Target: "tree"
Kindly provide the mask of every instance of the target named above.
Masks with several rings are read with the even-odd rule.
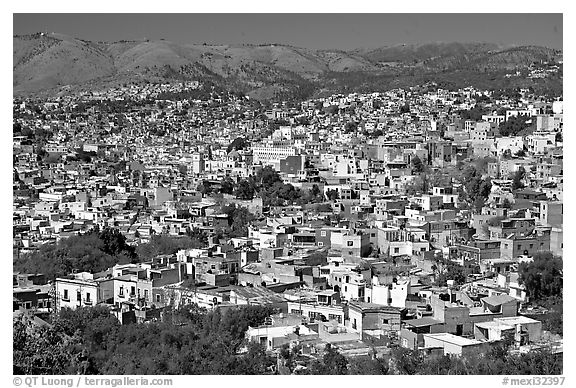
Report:
[[[233,142],[228,145],[227,149],[227,153],[229,153],[233,150],[242,150],[250,145],[249,144],[243,137],[238,137],[233,140]]]
[[[501,123],[499,127],[499,131],[502,136],[515,136],[525,129],[531,125],[527,122],[531,120],[531,117],[526,115],[519,115],[517,116],[513,116],[509,118],[505,121]]]
[[[521,167],[513,174],[512,179],[512,190],[516,190],[524,188],[524,185],[523,180],[525,177],[525,171],[523,167]]]
[[[159,255],[170,255],[174,254],[180,250],[185,249],[202,248],[206,242],[196,236],[172,236],[163,234],[161,235],[153,235],[148,243],[138,245],[136,248],[137,255],[141,260],[154,258]]]
[[[237,185],[233,192],[237,199],[248,200],[254,199],[255,191],[253,184],[247,180],[246,179],[242,179]]]
[[[437,273],[439,274],[435,278],[435,284],[438,286],[446,286],[448,280],[454,280],[456,285],[461,285],[465,283],[466,277],[464,272],[464,268],[460,265],[449,261],[445,261],[441,267],[443,269]]]
[[[220,192],[226,194],[232,194],[234,191],[234,186],[235,182],[228,176],[227,176],[221,181],[221,185]]]
[[[238,207],[233,211],[232,216],[232,221],[230,237],[246,237],[248,234],[248,227],[256,218],[247,208],[243,207]]]
[[[383,135],[384,133],[381,129],[377,129],[377,130],[371,133],[370,136],[372,138],[377,138]]]
[[[424,172],[424,166],[420,158],[416,155],[412,158],[412,162],[413,170],[415,173],[420,173]]]
[[[331,201],[335,201],[335,200],[339,199],[339,194],[338,190],[334,189],[328,189],[326,193],[326,197]]]
[[[324,201],[324,197],[322,192],[319,188],[315,183],[312,188],[308,190],[301,192],[299,198],[297,198],[296,202],[298,205],[305,206],[312,204],[320,203]]]
[[[468,110],[462,110],[458,112],[462,118],[463,119],[465,120],[480,121],[482,120],[482,115],[486,114],[487,110],[483,108],[479,105],[477,105],[472,108]]]
[[[404,348],[397,348],[391,350],[392,368],[391,368],[394,372],[394,374],[407,375],[415,375],[421,369],[424,362],[424,358],[422,354],[418,351],[409,350]]]
[[[348,373],[356,375],[385,375],[389,374],[388,361],[384,358],[366,356],[364,357],[354,357],[349,360]]]
[[[490,178],[483,179],[482,176],[481,171],[477,169],[474,165],[469,165],[463,170],[461,180],[464,184],[465,192],[464,199],[471,202],[477,212],[479,212],[483,206],[491,191],[492,184]]]
[[[107,227],[98,233],[98,238],[103,241],[102,251],[110,255],[116,255],[123,252],[127,252],[131,256],[135,256],[134,248],[126,243],[126,238],[119,230],[115,228],[111,228]]]
[[[399,113],[402,114],[406,113],[410,113],[410,106],[408,102],[405,103],[405,104],[400,107]]]
[[[275,364],[275,359],[271,356],[267,354],[265,347],[258,343],[251,342],[247,345],[248,351],[239,360],[239,361],[235,367],[234,374],[255,375],[260,375],[267,374],[270,367]]]
[[[563,140],[563,136],[561,132],[557,132],[555,135],[555,142],[562,142]]]
[[[521,262],[518,270],[520,283],[524,285],[531,300],[540,300],[548,297],[561,296],[563,288],[563,267],[562,258],[554,256],[551,252],[537,252],[534,256],[532,262]]]
[[[327,344],[325,348],[323,356],[321,361],[312,362],[311,369],[311,374],[332,375],[342,375],[347,374],[348,370],[348,360],[335,349],[331,344]]]
[[[34,132],[28,127],[22,127],[21,131],[21,135],[30,138],[34,137]]]
[[[354,122],[347,122],[344,127],[344,131],[345,133],[349,133],[356,132],[358,127],[358,123]]]
[[[312,188],[310,190],[311,195],[316,198],[317,197],[321,197],[322,192],[317,184],[313,184]]]
[[[56,326],[44,325],[38,325],[24,314],[14,320],[13,327],[13,373],[21,375],[52,375],[85,373],[89,372],[83,362],[85,357],[78,335],[70,336],[64,333],[63,329]]]
[[[277,171],[270,166],[266,166],[257,172],[255,179],[258,188],[265,188],[270,187],[276,183],[283,181]]]
[[[74,270],[81,272],[99,272],[119,263],[124,264],[136,262],[138,258],[133,247],[127,244],[124,237],[116,228],[106,228],[101,232],[97,227],[85,234],[74,236],[62,240],[55,244],[43,245],[39,250],[16,259],[13,264],[14,270],[32,273],[44,273],[48,279],[54,279],[59,276],[66,276]]]
[[[334,115],[338,113],[338,106],[334,105],[330,105],[328,106],[323,108],[323,111],[328,115]]]
[[[428,179],[426,174],[423,174],[411,180],[405,185],[404,192],[408,195],[415,195],[419,194],[426,192],[427,186],[427,181]]]
[[[265,206],[282,206],[288,203],[299,202],[302,196],[301,191],[290,184],[285,184],[281,182],[276,182],[270,187],[263,186],[260,192],[260,196],[262,197],[264,207]]]
[[[207,195],[211,193],[212,192],[212,188],[210,186],[209,182],[205,180],[203,180],[198,186],[196,190],[203,194],[201,195]]]

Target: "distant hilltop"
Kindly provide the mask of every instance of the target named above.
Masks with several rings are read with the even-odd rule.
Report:
[[[64,86],[90,87],[109,82],[152,79],[171,80],[207,80],[247,94],[255,98],[268,99],[279,97],[303,97],[324,91],[362,91],[371,87],[383,89],[426,80],[443,80],[473,84],[504,81],[514,87],[521,80],[503,77],[506,72],[522,70],[537,65],[562,63],[562,51],[538,46],[504,47],[489,43],[448,43],[404,44],[367,50],[315,50],[274,43],[266,45],[235,45],[179,44],[165,40],[152,40],[105,42],[91,42],[56,33],[42,32],[30,35],[13,36],[13,83],[15,95],[56,90]]]

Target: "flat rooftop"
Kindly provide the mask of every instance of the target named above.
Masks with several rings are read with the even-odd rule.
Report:
[[[494,320],[497,321],[507,325],[529,324],[539,323],[540,321],[524,316],[517,316],[513,317],[509,317],[497,318]]]
[[[475,323],[475,326],[480,328],[489,329],[494,328],[509,329],[513,329],[514,327],[495,320],[492,321],[480,322]]]
[[[481,344],[482,342],[475,340],[465,338],[448,333],[436,333],[434,334],[423,334],[424,338],[426,337],[436,339],[445,342],[461,346],[467,346]]]

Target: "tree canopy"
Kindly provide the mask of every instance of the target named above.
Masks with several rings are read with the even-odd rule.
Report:
[[[152,235],[148,243],[138,245],[136,249],[137,254],[140,260],[150,259],[159,255],[171,255],[182,249],[201,248],[206,242],[197,235],[193,235],[192,232],[187,236],[154,235]]]
[[[250,145],[246,140],[245,138],[241,137],[236,137],[228,146],[226,151],[229,153],[233,150],[242,150]]]
[[[411,162],[413,168],[413,172],[417,173],[421,173],[424,172],[425,167],[420,158],[416,155],[412,158]]]
[[[162,321],[140,324],[120,325],[116,318],[105,308],[97,307],[91,308],[85,307],[74,310],[63,309],[49,326],[33,326],[25,315],[14,321],[14,373],[21,374],[233,374],[267,374],[275,361],[257,344],[247,344],[243,335],[249,326],[259,326],[273,311],[270,307],[248,306],[230,310],[206,312],[193,305],[176,310],[167,310]],[[246,345],[246,350],[243,354],[240,349]]]
[[[230,228],[227,234],[231,237],[246,237],[248,234],[248,226],[257,218],[245,207],[233,205],[226,205],[221,208],[221,212],[229,216],[229,222]]]
[[[531,117],[526,115],[520,115],[516,116],[512,116],[505,121],[501,123],[499,127],[499,131],[502,136],[516,136],[522,131],[527,128],[531,125]]]
[[[101,231],[97,226],[83,235],[72,236],[61,240],[56,244],[49,244],[41,246],[39,250],[30,254],[21,256],[14,261],[13,265],[14,271],[45,274],[46,278],[54,280],[57,276],[65,276],[75,271],[100,272],[119,263],[124,264],[138,261],[138,257],[134,248],[126,243],[125,236],[116,228],[106,228]]]
[[[523,180],[525,177],[526,173],[524,168],[520,167],[512,176],[512,190],[515,190],[524,188],[524,185]]]
[[[563,288],[563,267],[562,258],[555,256],[550,252],[537,252],[533,257],[533,262],[520,262],[519,269],[519,280],[525,286],[529,297],[533,300],[539,300],[555,296],[561,296]]]

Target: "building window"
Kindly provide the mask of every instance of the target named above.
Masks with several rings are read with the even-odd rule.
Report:
[[[77,293],[77,301],[81,301],[81,291],[78,290]]]
[[[394,248],[394,253],[399,253],[399,248],[397,247]]]
[[[86,293],[86,302],[91,302],[91,295],[90,293]]]
[[[353,241],[348,241],[347,244],[347,246],[350,246],[348,247],[353,246]]]
[[[124,288],[122,285],[119,290],[119,296],[122,296],[120,297],[124,296]]]
[[[324,245],[323,242],[318,242],[318,246],[323,246]]]
[[[382,321],[383,324],[389,324],[390,320],[386,318],[383,318]]]
[[[326,231],[321,231],[321,237],[326,237]]]
[[[161,300],[161,296],[162,295],[158,294],[156,296],[156,302],[160,302]]]
[[[69,300],[69,296],[68,291],[66,288],[64,291],[63,289],[64,294],[63,296],[63,300],[67,301]]]

